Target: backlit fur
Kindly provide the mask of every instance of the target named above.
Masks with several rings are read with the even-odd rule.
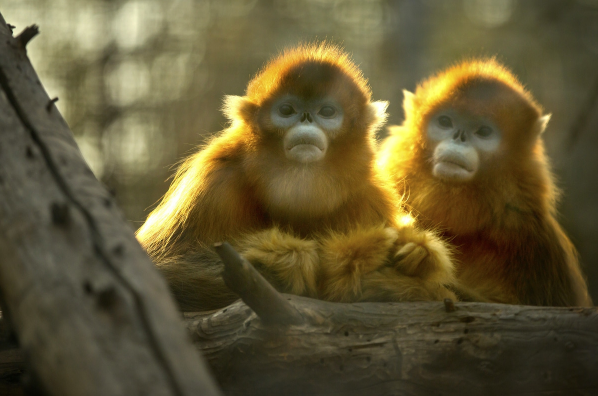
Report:
[[[330,44],[302,45],[285,52],[267,64],[249,84],[245,96],[225,98],[224,112],[230,119],[230,126],[212,139],[196,153],[182,163],[168,192],[137,233],[138,238],[164,274],[183,310],[218,308],[231,302],[235,297],[224,285],[218,271],[221,265],[209,246],[216,241],[229,240],[281,291],[321,298],[348,300],[343,293],[350,287],[352,300],[359,300],[364,292],[354,286],[354,279],[387,265],[393,268],[394,276],[409,285],[409,292],[393,291],[392,300],[410,299],[413,289],[444,289],[443,297],[453,295],[441,285],[451,282],[453,270],[448,251],[442,246],[431,245],[429,249],[424,235],[435,238],[431,233],[419,232],[410,224],[411,234],[384,230],[392,227],[404,229],[395,219],[404,217],[395,191],[380,175],[375,166],[375,131],[386,121],[385,104],[371,102],[371,95],[367,82],[346,53]],[[276,128],[270,120],[270,105],[282,95],[294,95],[305,99],[332,97],[344,110],[343,125],[331,138],[325,159],[308,165],[287,160],[281,144],[285,132]],[[348,268],[367,267],[355,274],[331,275],[331,282],[320,279],[328,273],[322,267],[335,262],[342,256]],[[393,259],[393,253],[408,243],[416,243],[426,253]],[[423,268],[438,266],[434,276],[424,270],[406,276],[400,273],[402,264],[420,262]],[[375,289],[371,286],[367,298],[376,299]],[[383,237],[371,239],[369,235],[382,231]]]
[[[392,179],[399,193],[409,197],[408,204],[418,216],[418,223],[424,227],[440,227],[445,237],[452,241],[458,251],[456,258],[460,293],[467,299],[518,304],[545,305],[592,305],[581,273],[575,249],[555,219],[558,191],[555,186],[541,136],[549,117],[543,116],[541,108],[510,71],[493,59],[465,61],[426,80],[417,87],[415,94],[405,92],[404,110],[406,119],[403,125],[390,128],[391,134],[381,148],[378,162],[388,177]],[[448,107],[493,120],[504,134],[500,147],[492,156],[483,159],[475,179],[471,182],[455,184],[437,179],[432,174],[431,151],[426,138],[427,122],[436,111]]]

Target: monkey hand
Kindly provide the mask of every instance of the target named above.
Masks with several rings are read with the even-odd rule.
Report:
[[[391,257],[391,265],[404,274],[421,278],[421,279],[441,282],[454,280],[454,269],[451,258],[451,252],[446,243],[442,241],[439,237],[432,232],[428,231],[420,231],[414,228],[398,229],[397,249],[393,257]]]
[[[301,239],[283,232],[276,228],[272,228],[267,230],[247,235],[238,242],[240,253],[278,290],[282,292],[313,297],[316,293],[317,276],[319,269],[319,261],[316,242],[312,240]]]
[[[425,289],[433,290],[440,293],[439,297],[448,298],[455,298],[453,293],[448,291],[444,286],[453,284],[455,280],[454,268],[451,256],[451,251],[447,244],[431,231],[421,231],[412,227],[405,227],[397,229],[398,235],[396,246],[396,250],[390,261],[389,266],[400,273],[419,280]],[[447,296],[440,296],[445,293]]]
[[[327,300],[344,302],[365,301],[428,301],[449,298],[456,300],[455,294],[444,286],[454,281],[453,268],[448,247],[435,234],[428,232],[420,232],[412,227],[401,229],[380,226],[364,229],[358,229],[346,234],[333,234],[321,241],[320,256],[322,271],[320,283],[320,297]]]
[[[397,229],[380,227],[362,228],[356,229],[348,233],[332,233],[321,240],[320,252],[321,268],[321,278],[319,288],[321,298],[331,301],[346,302],[359,301],[362,294],[362,282],[364,278],[387,263],[389,254],[395,245],[398,237]]]

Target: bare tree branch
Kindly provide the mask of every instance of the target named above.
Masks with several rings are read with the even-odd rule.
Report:
[[[234,292],[239,295],[244,302],[256,313],[265,324],[296,325],[302,323],[303,319],[296,309],[279,293],[262,276],[248,261],[243,258],[226,242],[213,245],[222,260],[224,264],[223,278],[227,286]]]

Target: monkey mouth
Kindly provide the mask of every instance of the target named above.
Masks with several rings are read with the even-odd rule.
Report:
[[[302,127],[302,128],[292,131],[285,137],[284,146],[286,157],[291,160],[302,163],[310,163],[322,160],[325,156],[327,145],[326,137],[322,131],[316,128],[310,127],[311,128]]]
[[[472,170],[469,166],[469,164],[464,161],[459,160],[457,159],[451,158],[449,159],[441,159],[436,162],[438,164],[442,163],[446,166],[451,167],[455,167],[460,168],[468,172],[471,172]]]
[[[295,143],[288,146],[287,150],[291,151],[297,148],[299,149],[310,150],[314,149],[314,148],[320,151],[324,151],[325,148],[324,148],[322,144],[317,144],[317,142],[300,141]]]
[[[464,157],[455,153],[451,153],[451,155],[444,155],[435,159],[433,169],[434,176],[440,179],[451,182],[465,182],[471,180],[475,174],[475,170],[471,163]]]
[[[323,159],[325,153],[324,149],[314,144],[300,143],[287,148],[287,158],[296,161],[303,163],[309,163],[318,161]]]

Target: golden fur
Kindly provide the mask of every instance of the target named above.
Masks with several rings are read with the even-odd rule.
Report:
[[[455,297],[442,285],[453,281],[453,269],[447,248],[431,232],[420,232],[411,225],[398,224],[395,219],[405,217],[394,189],[381,177],[374,164],[376,130],[386,121],[385,104],[373,103],[367,82],[346,54],[336,47],[325,44],[302,45],[285,52],[270,62],[249,84],[245,97],[226,97],[224,110],[232,124],[180,165],[168,192],[137,233],[138,238],[165,276],[183,310],[218,308],[232,302],[236,298],[224,285],[219,275],[221,264],[209,246],[217,241],[230,240],[280,291],[341,301],[386,299],[399,300]],[[330,138],[330,146],[323,160],[307,165],[287,160],[280,144],[285,132],[277,129],[270,120],[270,108],[274,100],[287,93],[306,98],[332,97],[343,107],[344,115],[340,131]],[[365,289],[358,284],[361,276],[368,285]],[[394,257],[408,243],[407,251]],[[401,273],[403,264],[410,274]],[[350,275],[336,275],[339,270]]]
[[[418,223],[424,227],[440,227],[444,234],[457,248],[456,262],[460,293],[467,299],[518,304],[545,305],[592,305],[579,265],[575,249],[555,219],[555,206],[558,194],[540,136],[549,117],[542,117],[542,109],[511,72],[493,59],[463,62],[426,80],[417,87],[415,94],[405,92],[404,110],[406,118],[403,126],[390,127],[391,134],[381,147],[378,162],[387,176],[393,180],[398,192],[409,197],[409,205],[418,216]],[[448,107],[491,118],[503,132],[503,139],[496,155],[483,159],[481,168],[472,182],[452,183],[433,178],[431,168],[432,147],[428,143],[425,133],[430,116],[438,110]]]

